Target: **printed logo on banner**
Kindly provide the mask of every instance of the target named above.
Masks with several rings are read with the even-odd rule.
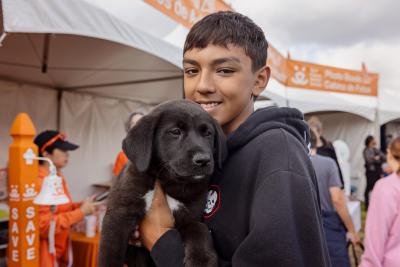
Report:
[[[18,185],[10,185],[10,189],[9,198],[10,201],[20,201],[20,195],[18,191]]]
[[[35,199],[37,192],[35,190],[35,184],[33,183],[31,184],[25,184],[25,192],[23,194],[23,201],[33,200],[34,197]]]
[[[308,79],[306,79],[306,66],[300,67],[297,65],[294,66],[295,74],[294,72],[294,77],[291,78],[292,82],[297,85],[304,85],[308,84]]]

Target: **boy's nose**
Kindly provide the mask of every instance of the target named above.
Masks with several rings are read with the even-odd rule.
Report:
[[[202,94],[213,93],[216,91],[215,88],[213,80],[212,75],[206,72],[202,72],[200,76],[199,75],[199,80],[196,87],[196,91]]]

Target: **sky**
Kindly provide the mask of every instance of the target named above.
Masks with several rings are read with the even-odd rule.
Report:
[[[380,73],[379,87],[387,89],[400,91],[400,42],[400,1],[396,0],[267,0],[228,0],[227,3],[231,4],[234,9],[250,17],[264,30],[268,41],[284,55],[290,54],[291,58],[321,64],[351,69],[360,70],[362,62],[366,63],[367,71]]]

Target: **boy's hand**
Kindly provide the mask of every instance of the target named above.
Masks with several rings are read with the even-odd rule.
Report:
[[[167,202],[166,197],[158,181],[156,181],[154,194],[152,204],[149,210],[146,214],[144,218],[139,227],[141,240],[143,245],[150,251],[159,238],[166,232],[174,227],[174,218],[170,209]]]

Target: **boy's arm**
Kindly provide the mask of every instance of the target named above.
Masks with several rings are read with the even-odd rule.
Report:
[[[219,266],[292,266],[330,266],[323,230],[314,187],[309,177],[304,177],[289,171],[279,171],[268,176],[259,187],[254,197],[251,209],[249,233],[233,255],[232,262],[226,262],[219,258]],[[158,267],[169,266],[183,266],[184,250],[179,233],[175,230],[170,230],[161,237],[155,244],[151,252],[152,257]]]
[[[305,177],[290,171],[278,171],[266,177],[256,192],[251,208],[249,234],[239,247],[233,256],[232,263],[235,266],[283,266],[329,266],[328,257],[317,200],[315,189],[310,177]]]

